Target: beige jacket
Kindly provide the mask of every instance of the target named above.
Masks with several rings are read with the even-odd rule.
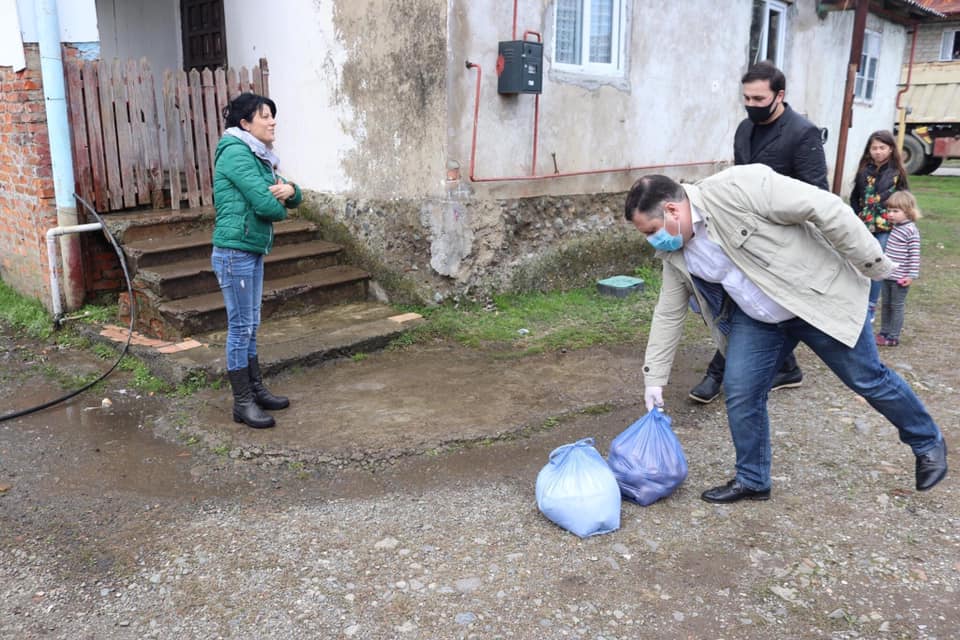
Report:
[[[780,175],[765,165],[753,164],[732,167],[699,182],[682,186],[691,202],[704,215],[708,237],[721,246],[734,264],[772,300],[820,330],[852,348],[860,334],[866,315],[870,279],[881,279],[896,266],[884,255],[880,245],[855,214],[839,197],[797,180]],[[710,309],[695,288],[680,251],[656,253],[663,262],[662,288],[653,316],[643,368],[646,386],[665,386],[681,336],[690,295],[695,295],[702,310]],[[703,316],[722,351],[726,342],[716,327],[711,314],[706,310]]]

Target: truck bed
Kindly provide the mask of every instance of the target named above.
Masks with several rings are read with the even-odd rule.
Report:
[[[909,108],[906,118],[906,124],[960,123],[960,61],[940,62],[914,63],[909,88],[899,103]],[[908,66],[904,65],[902,69],[900,88],[904,86],[907,78]]]

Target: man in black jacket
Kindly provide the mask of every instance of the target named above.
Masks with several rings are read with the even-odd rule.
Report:
[[[772,63],[765,61],[752,66],[741,79],[745,106],[748,116],[737,128],[734,141],[734,160],[736,165],[758,163],[767,165],[780,174],[809,183],[828,191],[827,170],[821,132],[815,125],[791,109],[784,100],[786,80],[783,73]],[[702,403],[711,403],[721,392],[725,360],[718,350],[709,364],[705,377],[689,393],[689,398]],[[791,351],[772,381],[771,390],[801,386],[803,375]]]

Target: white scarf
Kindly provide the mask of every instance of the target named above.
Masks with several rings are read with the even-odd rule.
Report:
[[[224,130],[224,135],[229,135],[237,138],[246,143],[255,156],[268,163],[273,171],[279,164],[279,158],[274,152],[261,141],[247,131],[239,127],[230,127]]]

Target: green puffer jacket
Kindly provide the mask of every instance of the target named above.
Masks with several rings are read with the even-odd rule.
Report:
[[[295,208],[302,202],[301,188],[294,184],[295,194],[281,204],[268,189],[275,182],[271,168],[253,154],[247,144],[238,138],[227,135],[219,141],[215,154],[215,166],[213,187],[216,216],[213,243],[215,247],[236,249],[261,254],[268,254],[273,244],[273,222],[286,219],[286,208]]]

